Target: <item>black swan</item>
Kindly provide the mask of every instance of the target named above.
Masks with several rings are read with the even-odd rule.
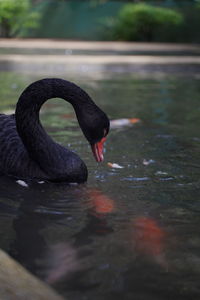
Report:
[[[51,137],[46,133],[39,120],[39,112],[42,105],[45,101],[51,98],[62,98],[72,104],[82,131],[92,148],[93,154],[98,162],[103,161],[103,144],[108,133],[109,129],[109,120],[105,113],[94,103],[86,92],[73,83],[62,79],[52,78],[47,78],[35,82],[28,86],[23,92],[18,101],[15,114],[11,115],[0,114],[0,173],[22,179],[35,179],[51,181],[60,181],[81,183],[87,181],[87,167],[77,154],[53,141]]]

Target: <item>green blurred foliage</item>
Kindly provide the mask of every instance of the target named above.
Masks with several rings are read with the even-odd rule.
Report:
[[[0,0],[0,36],[9,37],[13,37],[18,36],[22,37],[43,38],[56,38],[88,40],[123,40],[144,41],[167,42],[183,42],[200,43],[200,32],[200,0],[146,0],[141,1],[121,0],[24,0]]]
[[[174,10],[168,8],[152,6],[147,4],[142,3],[140,4],[128,4],[123,7],[118,16],[113,24],[113,34],[114,38],[122,40],[135,41],[151,41],[162,40],[163,36],[164,36],[165,41],[173,41],[175,37],[174,35],[178,27],[183,24],[184,18],[182,14]]]
[[[37,12],[31,11],[31,2],[28,0],[0,0],[0,28],[1,36],[6,37],[12,37],[17,36],[20,30],[23,36],[23,32],[30,28],[35,28],[38,26],[39,18],[39,13]]]

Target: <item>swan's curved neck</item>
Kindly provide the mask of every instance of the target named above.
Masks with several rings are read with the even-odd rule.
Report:
[[[81,107],[89,105],[93,102],[87,94],[81,88],[70,82],[59,79],[44,79],[36,82],[27,87],[21,95],[17,104],[15,117],[16,119],[16,124],[18,133],[25,147],[28,151],[31,158],[38,162],[42,166],[44,159],[45,161],[45,165],[53,165],[57,163],[57,155],[60,155],[58,146],[45,131],[40,122],[39,117],[39,112],[41,107],[44,102],[51,98],[62,98],[71,103],[73,106],[77,115],[81,109]]]

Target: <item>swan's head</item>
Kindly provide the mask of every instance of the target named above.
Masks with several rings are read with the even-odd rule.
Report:
[[[110,123],[108,117],[102,111],[102,114],[100,114],[100,118],[96,118],[94,123],[95,125],[90,128],[90,136],[88,139],[90,143],[93,154],[97,162],[102,162],[104,158],[104,154],[103,156],[104,150],[104,144],[109,131]]]
[[[80,125],[85,136],[89,143],[90,143],[93,154],[97,162],[101,162],[104,158],[103,154],[104,150],[104,144],[109,131],[110,123],[108,118],[106,114],[101,110],[97,107],[95,107],[95,110],[91,111],[90,110],[90,114],[84,112],[84,118],[78,118]]]
[[[91,143],[91,148],[94,156],[97,162],[99,162],[103,161],[104,157],[103,153],[104,151],[104,144],[106,140],[106,137],[108,133],[109,129],[109,127],[103,129],[103,135],[101,135],[101,138],[97,141],[93,143]]]

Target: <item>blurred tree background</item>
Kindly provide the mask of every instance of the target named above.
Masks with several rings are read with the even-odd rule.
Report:
[[[33,11],[32,8],[32,3],[28,0],[0,0],[0,35],[4,37],[9,37],[16,36],[20,34],[25,36],[28,32],[26,30],[33,28],[39,27],[39,13]]]
[[[200,42],[200,0],[189,0],[185,1],[175,0],[148,0],[144,1],[134,0],[55,0],[0,0],[0,33],[1,37],[12,37],[53,38],[75,39],[86,40],[116,40],[170,42],[187,42],[196,43]]]

